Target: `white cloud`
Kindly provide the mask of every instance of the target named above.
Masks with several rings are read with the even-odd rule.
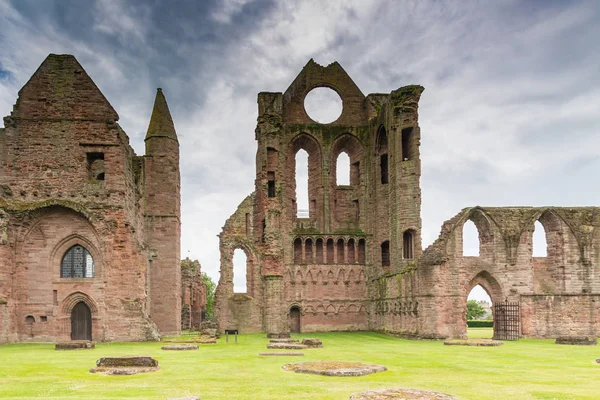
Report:
[[[140,155],[157,85],[163,87],[180,137],[182,177],[182,255],[200,259],[204,270],[218,279],[219,258],[217,233],[242,200],[254,189],[256,98],[259,91],[284,91],[311,57],[323,65],[338,60],[365,94],[390,91],[406,84],[421,84],[425,87],[420,106],[423,207],[423,243],[430,243],[437,237],[442,223],[469,205],[555,204],[560,205],[593,204],[600,195],[589,183],[589,173],[600,167],[599,113],[600,86],[598,45],[600,11],[594,1],[540,6],[526,1],[506,1],[492,4],[428,1],[280,1],[257,17],[242,14],[248,0],[230,0],[209,11],[207,16],[194,14],[170,21],[167,15],[152,16],[152,10],[116,1],[105,8],[99,2],[94,15],[96,37],[76,35],[47,18],[43,24],[33,24],[7,3],[0,3],[2,29],[0,63],[15,76],[12,81],[0,81],[0,113],[8,115],[19,89],[49,52],[73,52],[121,116],[121,123]],[[165,28],[182,27],[178,36]]]

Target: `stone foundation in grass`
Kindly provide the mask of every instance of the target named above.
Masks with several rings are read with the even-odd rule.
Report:
[[[119,357],[104,357],[96,361],[96,367],[90,370],[91,373],[101,373],[107,375],[132,375],[140,373],[151,372],[159,370],[158,361],[148,356],[121,356]]]
[[[309,347],[304,345],[296,343],[272,343],[267,345],[268,350],[269,349],[286,349],[295,350],[306,349]]]
[[[306,346],[310,348],[322,348],[323,346],[322,342],[320,339],[314,338],[306,338],[302,340],[301,344]]]
[[[351,394],[350,400],[456,400],[456,398],[442,393],[424,390],[398,388],[380,389]]]
[[[304,356],[304,353],[296,352],[271,352],[269,353],[260,353],[257,355],[262,356]]]
[[[318,362],[307,362],[291,364],[287,364],[282,367],[283,370],[299,373],[315,374],[329,376],[361,376],[385,371],[388,369],[381,365],[369,364],[365,364],[354,362],[326,361],[320,361]]]
[[[281,339],[282,338],[290,338],[290,334],[288,333],[269,333],[268,335],[267,333],[267,338],[272,339],[277,338]]]
[[[199,346],[195,344],[169,344],[171,345],[166,345],[161,347],[162,350],[176,350],[180,351],[191,350],[196,350],[200,347]]]
[[[557,337],[555,343],[555,344],[578,345],[597,345],[597,337],[579,336],[564,336],[562,337]]]
[[[270,339],[269,342],[272,343],[297,343],[301,342],[297,339],[285,338],[277,338],[273,339]]]
[[[77,341],[60,342],[55,344],[55,350],[76,350],[95,349],[95,342],[91,341],[81,340],[75,340]]]
[[[452,339],[444,341],[444,345],[473,346],[494,347],[503,345],[505,342],[489,339]]]
[[[188,397],[176,398],[169,398],[166,400],[200,400],[200,397],[198,396],[186,396]]]

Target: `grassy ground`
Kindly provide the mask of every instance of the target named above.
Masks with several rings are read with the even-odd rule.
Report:
[[[306,357],[258,357],[257,353],[267,351],[265,335],[240,335],[238,344],[225,344],[222,338],[217,345],[207,345],[191,352],[163,351],[160,343],[120,343],[98,344],[96,349],[85,351],[56,351],[49,344],[25,344],[0,346],[0,398],[118,399],[122,398],[155,399],[199,395],[204,399],[348,399],[353,392],[386,387],[409,387],[439,391],[464,399],[600,399],[600,365],[594,362],[600,355],[600,349],[594,346],[557,346],[550,340],[524,340],[508,342],[499,347],[477,347],[445,346],[439,341],[410,341],[372,333],[324,333],[312,336],[323,339],[324,348],[304,350]],[[361,377],[327,377],[282,371],[281,366],[287,362],[334,360],[383,364],[388,368],[387,372]],[[112,355],[151,355],[160,361],[159,372],[130,376],[105,376],[87,373],[99,357]],[[491,337],[491,328],[469,330],[470,337]]]

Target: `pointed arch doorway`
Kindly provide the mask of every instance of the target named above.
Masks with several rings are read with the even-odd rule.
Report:
[[[71,312],[71,340],[92,340],[92,327],[91,310],[85,302],[79,301],[73,308]]]
[[[300,318],[300,311],[299,307],[295,306],[294,306],[290,308],[289,316],[290,332],[293,333],[300,333],[301,329]]]

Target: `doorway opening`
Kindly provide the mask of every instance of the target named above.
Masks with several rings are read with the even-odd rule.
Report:
[[[71,312],[71,340],[92,340],[92,327],[91,310],[85,302],[81,301],[74,306]]]
[[[485,288],[478,284],[472,288],[468,295],[466,304],[467,334],[469,338],[492,338],[493,334],[493,305],[491,297]]]
[[[300,310],[298,306],[294,306],[290,308],[289,316],[290,332],[293,333],[300,333],[301,329],[300,318]]]

